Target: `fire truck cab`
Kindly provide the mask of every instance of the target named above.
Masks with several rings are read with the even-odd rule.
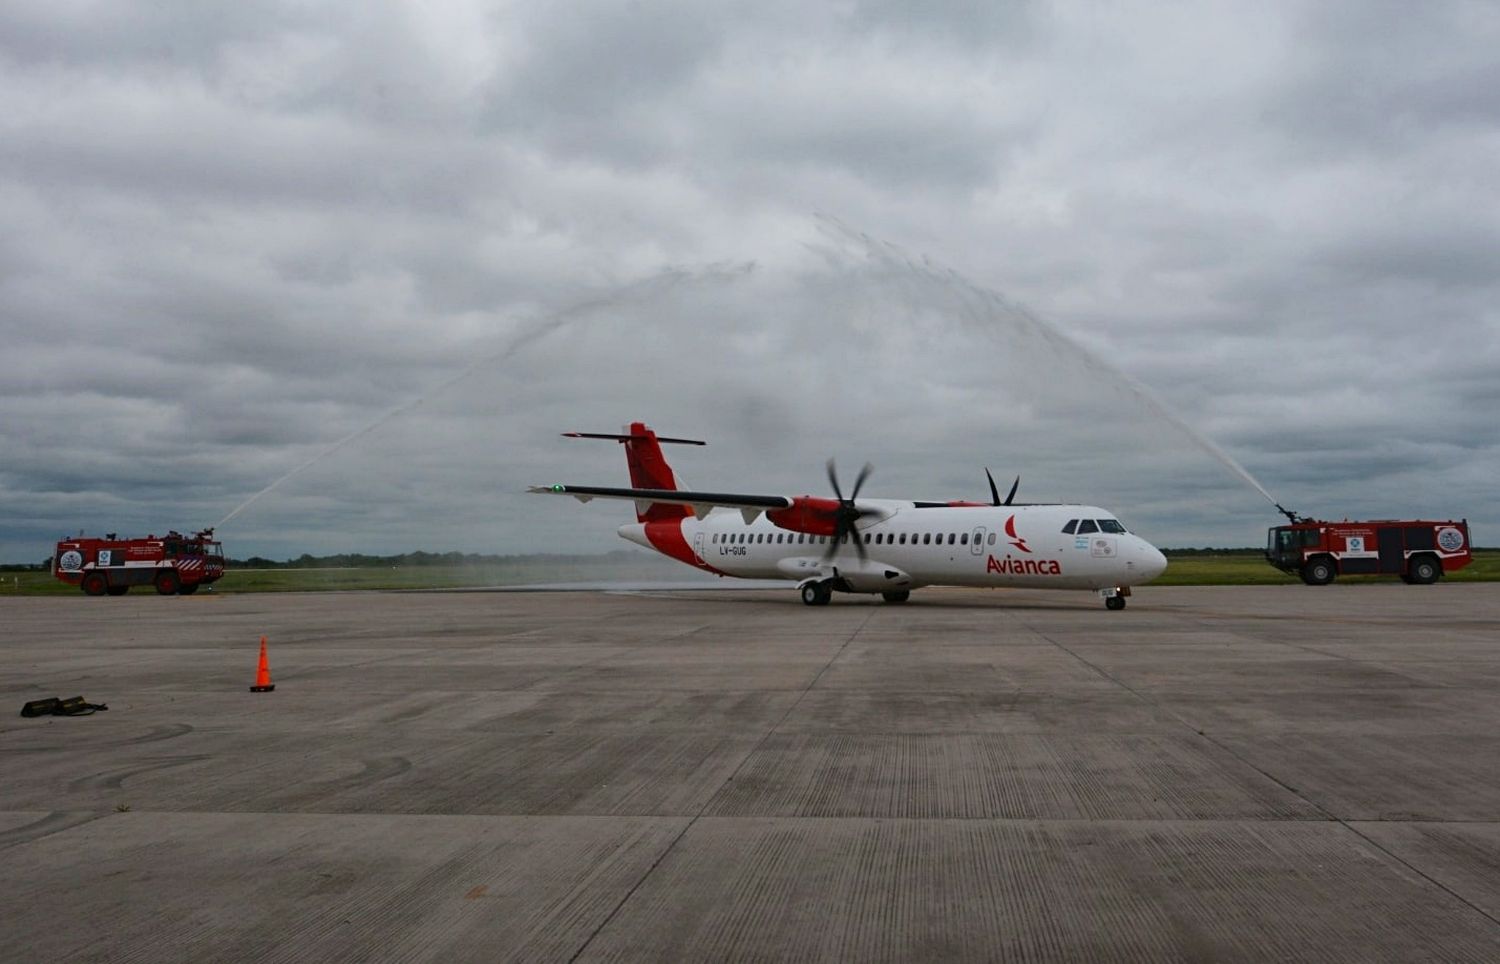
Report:
[[[1309,585],[1327,585],[1339,575],[1396,575],[1409,584],[1433,584],[1445,573],[1460,569],[1472,562],[1467,521],[1387,520],[1329,522],[1299,518],[1292,524],[1269,529],[1266,557],[1272,566],[1298,576]]]
[[[54,575],[63,582],[79,586],[88,596],[123,595],[133,586],[152,586],[161,595],[192,595],[202,585],[213,583],[223,576],[225,567],[221,544],[213,539],[213,529],[204,529],[190,536],[173,531],[162,537],[118,538],[113,532],[102,538],[82,537],[58,541],[54,555]]]

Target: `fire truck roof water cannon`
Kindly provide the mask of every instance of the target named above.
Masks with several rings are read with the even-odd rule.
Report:
[[[1471,546],[1467,521],[1385,520],[1329,522],[1298,515],[1277,504],[1277,508],[1288,517],[1290,524],[1269,528],[1266,557],[1272,566],[1300,577],[1307,585],[1327,585],[1340,575],[1395,575],[1408,584],[1426,585],[1472,562]]]
[[[61,540],[56,545],[53,567],[54,575],[63,582],[80,587],[85,594],[93,596],[122,596],[135,586],[151,586],[161,595],[191,595],[201,587],[216,582],[225,572],[225,562],[221,544],[213,538],[213,528],[207,528],[188,536],[172,530],[164,536],[149,535],[143,538],[119,538],[112,532],[101,538],[82,536]]]

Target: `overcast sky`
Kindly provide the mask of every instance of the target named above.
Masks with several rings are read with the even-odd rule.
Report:
[[[1278,514],[1210,449],[1217,444],[1289,508],[1325,517],[1467,516],[1481,545],[1500,541],[1500,8],[1491,2],[1053,3],[441,3],[16,2],[0,8],[0,562],[42,560],[61,535],[209,526],[291,472],[219,530],[232,556],[355,551],[587,552],[614,549],[629,506],[526,496],[528,483],[625,484],[619,446],[558,438],[560,430],[614,431],[633,418],[710,446],[668,452],[681,476],[700,488],[824,495],[823,460],[876,465],[865,495],[898,498],[985,498],[985,465],[1004,481],[1022,474],[1020,500],[1098,503],[1159,546],[1258,546]]]

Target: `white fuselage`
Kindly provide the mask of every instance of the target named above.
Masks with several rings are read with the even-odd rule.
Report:
[[[620,526],[621,537],[702,568],[728,576],[796,580],[835,577],[857,592],[900,591],[931,585],[994,587],[1004,586],[1090,590],[1122,588],[1147,582],[1165,570],[1167,560],[1152,544],[1121,529],[1110,511],[1085,505],[937,506],[898,501],[860,499],[860,507],[876,507],[881,513],[858,523],[866,559],[846,540],[829,559],[830,538],[781,529],[762,514],[748,524],[740,510],[716,509],[704,517]],[[684,559],[683,543],[692,556]]]

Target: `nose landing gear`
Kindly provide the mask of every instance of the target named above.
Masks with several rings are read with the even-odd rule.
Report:
[[[1130,594],[1130,587],[1113,587],[1099,590],[1099,594],[1104,597],[1105,604],[1107,609],[1113,611],[1123,610],[1126,606],[1126,599]]]

